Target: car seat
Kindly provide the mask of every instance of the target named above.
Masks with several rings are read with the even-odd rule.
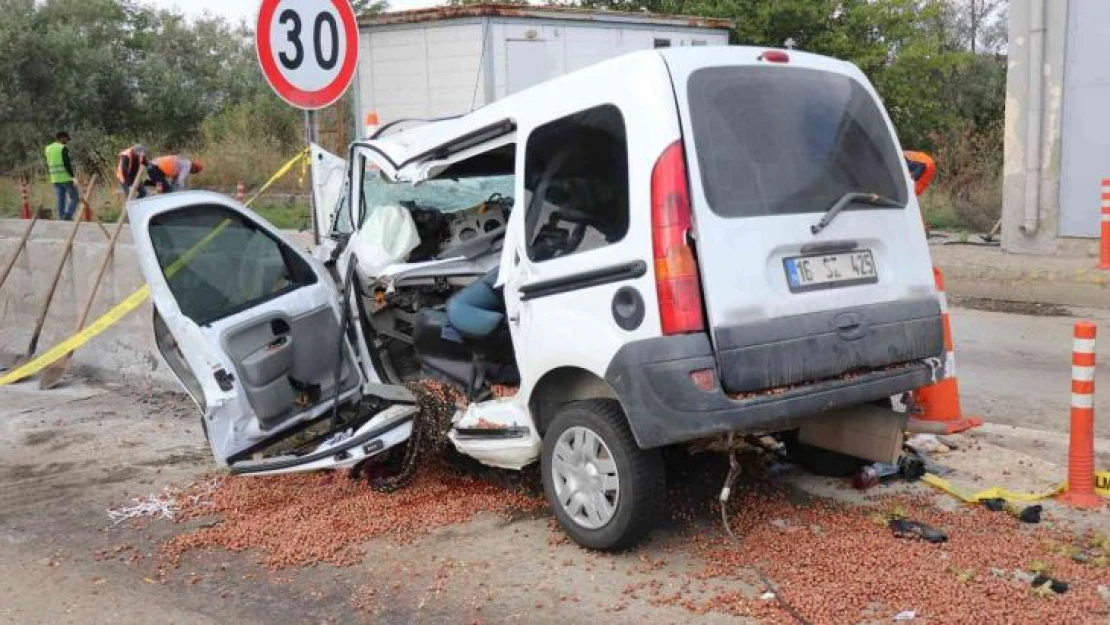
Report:
[[[414,329],[414,345],[418,359],[424,368],[465,386],[470,399],[475,399],[484,389],[487,382],[516,384],[519,380],[511,338],[507,325],[502,295],[495,287],[499,272],[496,268],[450,297],[444,309],[426,309],[419,312]]]

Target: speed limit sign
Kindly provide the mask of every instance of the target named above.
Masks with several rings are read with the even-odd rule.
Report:
[[[348,87],[354,75],[358,59],[358,29],[356,17],[349,0],[263,0],[258,17],[256,32],[256,49],[263,73],[277,94],[294,107],[306,110],[314,110],[326,107],[338,100]]]

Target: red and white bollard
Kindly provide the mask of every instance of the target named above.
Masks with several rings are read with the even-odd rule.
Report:
[[[239,181],[237,184],[235,199],[240,202],[243,202],[245,198],[245,187],[243,182]]]
[[[1110,178],[1103,178],[1101,186],[1101,207],[1100,216],[1101,220],[1100,237],[1100,255],[1098,268],[1103,269],[1110,269]]]
[[[1096,508],[1104,504],[1095,491],[1094,420],[1095,359],[1096,325],[1088,320],[1075,323],[1073,352],[1069,462],[1067,491],[1060,496],[1060,500],[1074,507]]]
[[[20,180],[21,206],[21,219],[31,219],[31,204],[29,198],[29,188],[26,180]]]

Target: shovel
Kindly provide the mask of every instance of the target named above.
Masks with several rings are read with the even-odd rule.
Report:
[[[140,184],[142,184],[144,170],[140,167],[140,172],[137,176],[124,201],[118,218],[108,244],[108,248],[102,261],[91,288],[83,310],[77,322],[75,332],[79,332],[83,329],[96,298],[100,284],[113,257],[115,246],[127,220],[127,206],[133,199]],[[41,390],[52,389],[65,377],[73,352],[69,352],[63,357],[43,370],[39,385]]]
[[[11,365],[12,370],[18,368],[30,361],[34,356],[50,305],[66,263],[72,251],[73,245],[85,211],[81,210],[75,218],[48,291],[25,355],[20,357]],[[94,174],[90,179],[84,194],[86,198],[91,194],[95,184],[97,176]]]

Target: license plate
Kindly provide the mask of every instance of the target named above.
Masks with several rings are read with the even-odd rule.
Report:
[[[855,252],[814,256],[791,257],[784,259],[784,266],[790,290],[795,292],[878,282],[876,267],[870,250],[864,250]]]

